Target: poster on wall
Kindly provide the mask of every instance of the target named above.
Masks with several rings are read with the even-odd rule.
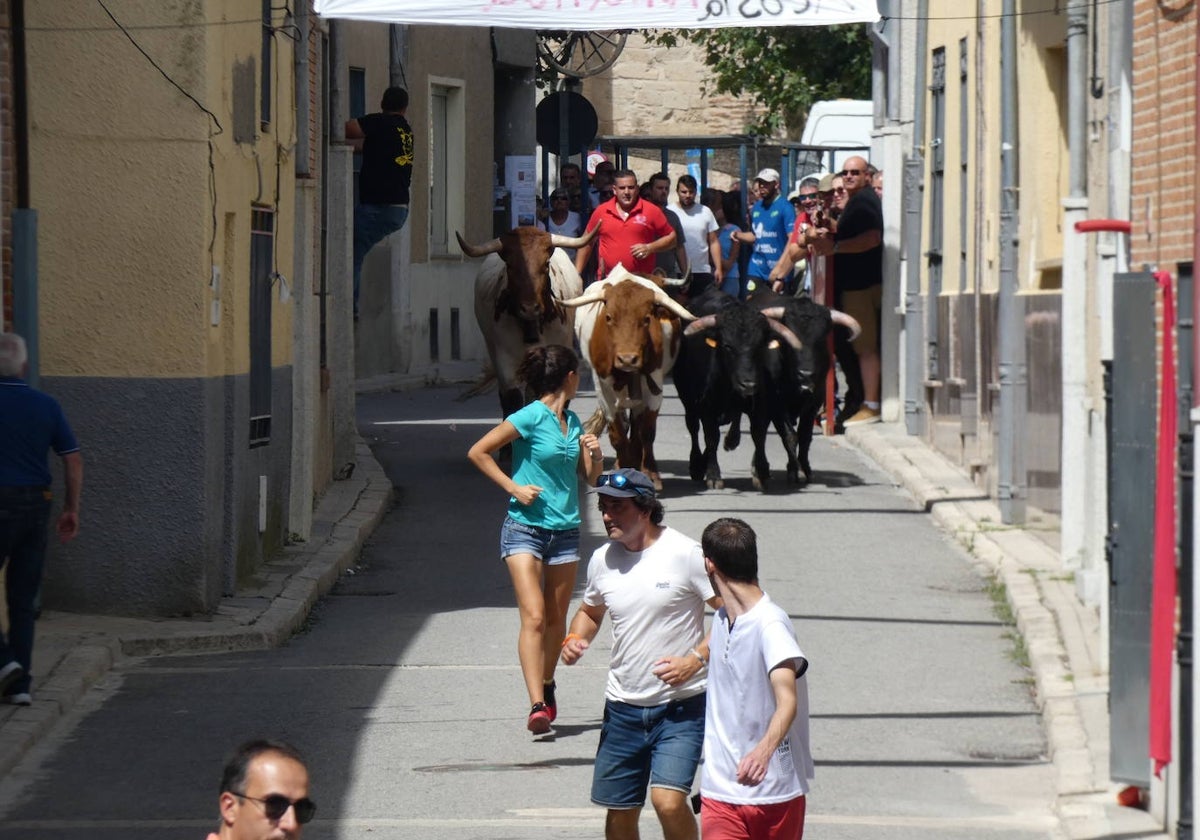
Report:
[[[534,225],[536,220],[536,182],[535,159],[534,155],[510,155],[505,157],[505,186],[509,189],[511,200],[511,227]]]

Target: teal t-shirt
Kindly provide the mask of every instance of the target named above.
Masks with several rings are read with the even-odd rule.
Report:
[[[540,400],[536,400],[506,418],[516,429],[520,436],[513,444],[513,481],[519,485],[532,484],[544,488],[532,505],[524,506],[510,496],[508,513],[511,518],[524,524],[554,530],[564,530],[579,527],[580,521],[578,486],[579,439],[582,431],[578,417],[570,409],[564,412],[567,429],[565,436],[554,412]]]

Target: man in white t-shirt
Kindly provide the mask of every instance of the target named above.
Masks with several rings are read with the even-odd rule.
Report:
[[[705,712],[705,668],[707,657],[704,624],[704,605],[720,606],[704,567],[699,544],[662,523],[664,512],[651,480],[639,471],[627,468],[600,475],[595,491],[609,540],[590,558],[586,590],[562,647],[562,661],[569,666],[578,661],[598,632],[606,611],[612,618],[613,641],[602,731],[594,767],[591,801],[607,808],[606,840],[637,840],[639,815],[645,803],[647,785],[666,840],[697,840],[697,825],[688,801],[701,753]]]
[[[705,566],[723,603],[713,621],[704,745],[705,762],[701,780],[703,840],[797,840],[802,837],[808,781],[815,775],[809,744],[809,717],[806,672],[808,663],[797,642],[790,617],[759,587],[756,534],[746,522],[726,517],[710,523],[701,537]]]
[[[691,279],[688,291],[689,297],[695,297],[712,285],[720,286],[723,280],[719,226],[713,213],[707,206],[697,202],[697,184],[695,178],[689,174],[684,174],[677,180],[676,191],[678,203],[670,208],[678,217],[683,234],[683,241],[691,270]]]

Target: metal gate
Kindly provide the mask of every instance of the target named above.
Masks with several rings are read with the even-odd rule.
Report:
[[[1110,580],[1110,698],[1110,775],[1113,780],[1145,787],[1150,783],[1149,736],[1149,664],[1151,596],[1153,559],[1156,420],[1156,284],[1150,272],[1118,274],[1114,277],[1114,355],[1106,381],[1109,452],[1108,476],[1109,528],[1107,546]]]

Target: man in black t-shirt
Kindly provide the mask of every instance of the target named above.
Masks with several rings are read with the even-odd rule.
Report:
[[[841,309],[858,320],[863,330],[853,344],[860,363],[864,398],[862,406],[844,421],[845,425],[877,421],[880,417],[880,328],[882,297],[882,247],[883,219],[880,199],[871,187],[865,159],[856,156],[847,159],[840,175],[849,198],[837,221],[837,227],[831,243],[827,240],[815,247],[821,252],[834,254],[835,282]]]
[[[346,121],[345,136],[363,155],[359,186],[359,201],[354,215],[353,288],[354,319],[358,321],[360,280],[363,260],[372,247],[387,236],[401,229],[408,218],[413,155],[413,132],[405,117],[409,99],[407,91],[399,87],[390,87],[383,94],[380,113],[370,114]]]

